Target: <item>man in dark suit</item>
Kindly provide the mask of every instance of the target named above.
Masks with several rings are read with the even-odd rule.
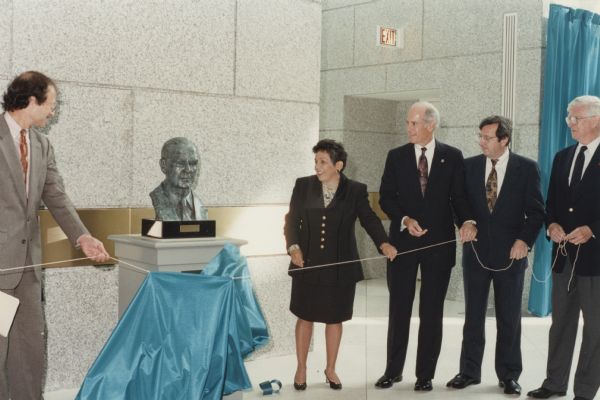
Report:
[[[434,139],[434,131],[439,125],[439,111],[428,102],[419,102],[412,105],[407,116],[408,144],[392,150],[388,154],[380,188],[380,204],[383,210],[391,219],[390,242],[397,248],[399,253],[434,245],[436,246],[402,255],[388,263],[387,278],[390,295],[386,371],[374,386],[386,389],[401,380],[407,351],[411,313],[415,292],[417,270],[420,265],[421,279],[419,314],[420,321],[416,371],[417,380],[414,389],[418,391],[427,391],[431,389],[442,340],[443,307],[452,268],[455,264],[456,252],[454,214],[461,225],[460,236],[463,241],[473,240],[477,232],[466,196],[464,185],[464,160],[461,151]]]
[[[518,380],[522,370],[522,361],[520,344],[521,334],[521,303],[528,252],[532,247],[544,221],[544,208],[540,185],[540,175],[536,162],[508,151],[513,126],[509,119],[499,116],[490,116],[481,121],[479,139],[482,154],[465,160],[467,193],[478,227],[478,240],[463,245],[463,270],[466,310],[459,374],[447,383],[448,387],[462,389],[472,384],[480,383],[482,361],[485,343],[485,322],[490,284],[493,281],[497,328],[495,367],[499,383],[506,394],[520,394],[521,390]]]
[[[109,257],[101,242],[91,236],[82,223],[64,190],[62,179],[56,167],[53,149],[46,136],[29,128],[45,126],[54,113],[56,102],[56,86],[52,80],[39,72],[27,71],[15,78],[8,87],[2,102],[5,113],[0,114],[0,222],[0,290],[19,299],[20,303],[8,338],[0,337],[0,399],[25,400],[40,400],[42,393],[42,381],[44,369],[44,320],[41,299],[41,270],[37,269],[2,272],[5,268],[41,263],[41,248],[37,213],[42,199],[73,245],[80,246],[85,255],[98,262],[108,261]]]
[[[567,390],[580,313],[582,313],[584,321],[581,349],[574,381],[575,400],[590,400],[594,398],[600,385],[600,188],[600,98],[593,96],[579,96],[568,105],[566,121],[577,144],[567,147],[556,154],[553,163],[546,204],[547,220],[547,234],[554,243],[553,256],[556,262],[552,276],[552,324],[550,329],[547,368],[547,376],[540,388],[529,392],[528,396],[536,398],[547,398],[554,395],[564,396]],[[566,253],[558,250],[559,244],[566,247]]]

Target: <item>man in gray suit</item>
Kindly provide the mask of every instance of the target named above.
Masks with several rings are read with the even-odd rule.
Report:
[[[53,149],[46,136],[30,128],[45,126],[54,113],[57,93],[55,83],[43,74],[31,70],[18,75],[10,84],[3,97],[4,112],[0,117],[0,290],[19,299],[20,303],[8,338],[0,337],[0,400],[40,400],[42,396],[42,381],[45,362],[44,320],[41,299],[41,272],[39,268],[15,271],[2,272],[3,269],[41,263],[41,257],[38,212],[42,199],[71,242],[82,250],[86,256],[97,262],[105,262],[110,258],[101,242],[91,236],[80,220],[64,189],[63,182],[56,166]]]

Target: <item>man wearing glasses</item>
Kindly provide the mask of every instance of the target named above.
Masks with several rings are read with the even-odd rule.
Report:
[[[449,388],[462,389],[470,385],[480,383],[482,361],[485,343],[485,324],[489,290],[493,283],[497,328],[495,367],[500,386],[506,394],[521,394],[521,389],[518,380],[522,371],[521,344],[521,302],[528,251],[532,248],[544,220],[544,208],[540,185],[540,176],[537,164],[533,161],[509,151],[508,146],[511,140],[512,124],[509,119],[499,116],[491,116],[481,120],[478,137],[482,154],[465,160],[467,195],[478,226],[478,241],[463,244],[463,273],[466,309],[459,373],[446,384]]]
[[[547,219],[547,234],[554,243],[552,256],[557,258],[552,277],[552,324],[550,329],[547,368],[547,376],[540,388],[529,392],[528,396],[536,398],[547,398],[566,394],[580,316],[582,312],[584,321],[582,341],[574,383],[575,400],[590,400],[594,398],[600,385],[600,244],[598,240],[600,233],[600,152],[598,148],[600,141],[600,98],[593,96],[579,96],[569,103],[566,121],[572,136],[577,143],[558,152],[554,158],[546,203]],[[566,247],[562,251],[558,251],[559,244]]]

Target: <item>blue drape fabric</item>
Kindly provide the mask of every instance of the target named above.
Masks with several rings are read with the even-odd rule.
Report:
[[[588,11],[551,4],[547,29],[547,43],[544,73],[542,116],[538,159],[542,176],[542,191],[546,195],[548,187],[553,158],[557,151],[574,143],[565,121],[567,105],[573,98],[583,95],[593,95],[600,96],[600,15]],[[551,311],[551,277],[546,282],[540,282],[532,278],[529,299],[529,312],[539,316],[547,316]],[[536,241],[533,271],[538,280],[543,281],[551,274],[550,269],[554,257],[551,243],[547,240],[544,229]]]
[[[85,377],[76,400],[193,400],[220,400],[223,395],[252,387],[242,359],[268,340],[266,323],[252,289],[247,263],[235,246],[228,244],[206,267],[206,272],[198,274],[153,272],[148,275]]]

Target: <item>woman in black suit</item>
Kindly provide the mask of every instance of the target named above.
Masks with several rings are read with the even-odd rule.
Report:
[[[341,389],[342,385],[335,371],[335,365],[342,334],[342,322],[352,319],[356,282],[364,279],[360,262],[355,262],[313,269],[307,267],[359,259],[354,229],[355,222],[357,218],[382,253],[391,260],[397,255],[396,249],[388,243],[388,238],[380,221],[369,205],[366,185],[349,179],[342,174],[348,156],[342,145],[332,140],[325,139],[320,141],[313,147],[316,175],[297,179],[291,199],[289,212],[286,216],[284,230],[288,251],[291,257],[290,274],[293,278],[290,309],[298,318],[296,326],[296,346],[298,363],[293,386],[298,390],[306,389],[306,363],[314,322],[326,323],[327,364],[324,373],[332,389]]]

